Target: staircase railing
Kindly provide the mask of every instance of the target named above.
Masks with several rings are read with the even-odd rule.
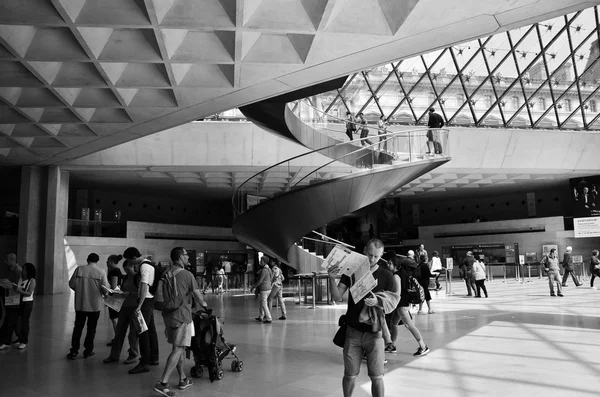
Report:
[[[448,129],[421,129],[393,131],[398,127],[390,126],[385,133],[379,133],[377,142],[372,142],[373,136],[353,140],[349,142],[340,142],[307,152],[275,164],[257,173],[249,178],[236,189],[232,198],[232,205],[237,216],[251,208],[246,196],[255,196],[256,204],[280,194],[312,184],[349,175],[353,173],[362,172],[378,167],[394,166],[409,163],[432,160],[441,157],[448,157]],[[289,105],[297,110],[303,107],[297,103]],[[318,109],[312,108],[318,113]]]

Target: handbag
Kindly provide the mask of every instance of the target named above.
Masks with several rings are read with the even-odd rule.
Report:
[[[336,333],[333,339],[333,343],[337,346],[343,348],[345,344],[347,328],[346,319],[346,315],[341,315],[338,321],[338,324],[340,327]]]

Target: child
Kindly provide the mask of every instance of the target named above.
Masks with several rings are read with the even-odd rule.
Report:
[[[217,289],[217,294],[222,294],[223,292],[223,286],[225,274],[225,272],[222,265],[219,265],[219,268],[216,273]]]

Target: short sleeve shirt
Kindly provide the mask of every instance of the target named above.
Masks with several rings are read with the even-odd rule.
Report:
[[[163,312],[163,317],[166,323],[184,323],[188,324],[192,321],[191,306],[192,308],[193,291],[199,289],[195,278],[193,274],[186,270],[178,272],[175,277],[176,287],[179,294],[188,296],[181,308],[173,312],[167,313]],[[164,302],[162,287],[157,289],[156,300],[158,302]],[[158,285],[162,286],[162,282]]]
[[[114,268],[108,272],[108,276],[107,274],[109,284],[110,284],[113,277],[117,277],[117,284],[119,287],[122,283],[123,275],[120,269],[116,268]]]
[[[140,268],[140,274],[141,278],[139,282],[148,284],[148,286],[152,286],[154,282],[155,274],[155,270],[153,266],[147,263],[142,263],[141,267]],[[154,297],[149,291],[146,296],[146,298],[152,298]],[[141,292],[141,287],[140,290]]]
[[[359,322],[359,317],[364,305],[364,299],[355,304],[350,292],[348,292],[349,297],[348,300],[348,308],[346,314],[346,321],[348,325],[357,330],[364,332],[371,332],[372,328],[371,324],[364,324]],[[395,289],[393,275],[391,272],[380,267],[378,267],[372,274],[377,281],[377,285],[372,292],[389,291],[394,291]],[[352,284],[352,281],[350,277],[344,275],[339,282],[350,288]]]

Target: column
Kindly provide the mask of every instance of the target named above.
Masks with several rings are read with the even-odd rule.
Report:
[[[69,188],[69,173],[60,169],[58,166],[50,166],[48,169],[48,185],[46,207],[46,215],[44,261],[44,279],[43,287],[46,294],[63,293],[68,282],[67,275],[67,268],[65,258],[65,248],[64,239],[67,229]]]
[[[56,166],[45,167],[23,166],[21,174],[20,205],[19,212],[18,260],[20,264],[31,262],[36,266],[38,288],[36,293],[55,294],[64,292],[67,287],[67,269],[65,261],[65,253],[64,238],[67,228],[67,221],[69,178],[69,174]]]

